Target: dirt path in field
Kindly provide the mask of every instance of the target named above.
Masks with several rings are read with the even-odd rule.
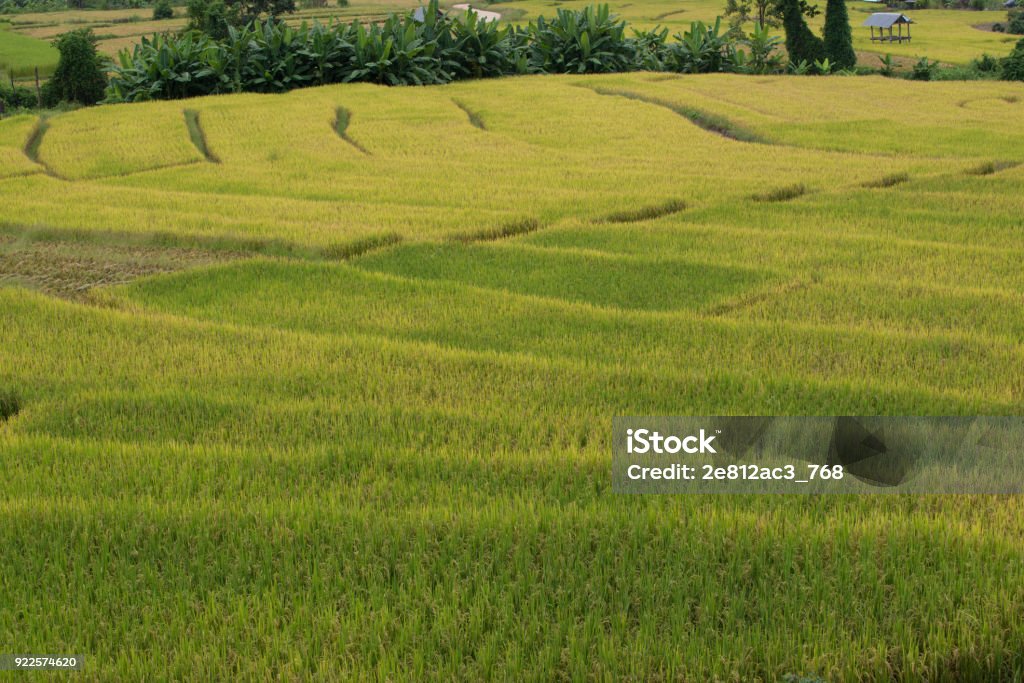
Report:
[[[453,5],[453,9],[460,10],[468,10],[473,12],[481,19],[488,21],[497,21],[501,19],[501,14],[497,12],[477,9],[473,8],[469,3],[462,3]]]

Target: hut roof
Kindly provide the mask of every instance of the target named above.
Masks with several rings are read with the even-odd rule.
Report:
[[[897,24],[908,24],[913,23],[911,19],[902,13],[873,13],[865,20],[862,25],[868,27],[872,27],[889,28]]]

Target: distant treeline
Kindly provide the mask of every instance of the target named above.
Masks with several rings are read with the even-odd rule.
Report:
[[[775,53],[781,40],[758,27],[751,35],[726,34],[717,24],[692,23],[690,30],[669,40],[668,30],[632,31],[603,5],[579,10],[558,10],[553,21],[541,17],[526,26],[503,26],[468,12],[455,16],[439,12],[437,1],[433,0],[418,19],[412,13],[394,14],[382,23],[315,24],[294,28],[276,20],[256,21],[243,28],[230,28],[226,38],[218,40],[200,32],[153,36],[119,55],[111,71],[109,98],[112,102],[169,99],[233,92],[281,92],[307,86],[351,82],[403,85],[444,84],[455,80],[532,73],[594,73],[645,70],[697,73],[716,72],[769,73],[783,69],[782,57]]]

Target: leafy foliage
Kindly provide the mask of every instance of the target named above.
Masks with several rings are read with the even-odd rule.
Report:
[[[1002,79],[1014,81],[1024,81],[1024,39],[1020,39],[1009,56],[1002,61]]]
[[[81,29],[60,35],[53,43],[60,53],[58,65],[52,77],[45,85],[42,91],[43,105],[53,106],[62,101],[92,105],[103,99],[107,81],[105,73],[105,60],[98,55],[96,48],[96,38],[90,29]]]
[[[845,0],[827,0],[824,29],[824,48],[826,56],[832,64],[834,68],[842,70],[851,69],[856,65],[856,55],[853,48],[852,34]]]
[[[678,40],[667,47],[666,70],[684,73],[707,73],[723,71],[729,62],[730,51],[734,49],[733,42],[725,34],[721,33],[721,21],[719,18],[712,27],[700,22],[693,22],[689,31],[674,37]]]
[[[1024,34],[1024,11],[1020,10],[1011,10],[1008,14],[1007,19],[1007,23],[1005,27],[1005,32],[1012,34],[1020,35]]]
[[[754,29],[750,35],[741,40],[741,44],[749,50],[745,69],[746,73],[759,74],[776,73],[782,69],[782,56],[775,53],[782,41],[778,36],[771,35],[767,26],[755,24]]]
[[[170,0],[159,0],[154,4],[153,11],[153,20],[164,20],[173,18],[174,14],[174,10]]]
[[[933,79],[938,63],[931,61],[926,57],[922,57],[913,67],[909,77],[911,80],[928,81]]]
[[[8,111],[21,108],[34,108],[38,103],[36,93],[32,90],[28,88],[18,86],[12,89],[0,84],[0,101],[3,105],[3,109]]]
[[[885,56],[878,56],[881,63],[880,75],[887,77],[891,77],[895,75],[896,71],[896,62],[892,55],[887,53]]]
[[[823,41],[811,32],[805,20],[803,8],[799,0],[783,0],[782,8],[783,18],[783,25],[786,36],[785,43],[791,64],[799,64],[805,61],[810,64],[825,59],[825,49]]]
[[[468,10],[461,20],[452,21],[452,44],[449,56],[459,77],[478,78],[492,77],[515,72],[523,72],[527,71],[526,34],[507,27],[500,27],[497,22],[480,20],[476,14]]]
[[[580,11],[558,9],[554,20],[548,21],[542,16],[530,24],[528,30],[530,45],[530,69],[535,72],[550,73],[597,73],[629,71],[636,67],[636,43],[625,37],[626,23],[611,15],[608,5],[588,7]]]
[[[783,8],[784,0],[727,0],[724,16],[729,18],[731,28],[730,32],[738,36],[742,36],[744,26],[748,23],[775,28],[782,27],[784,15]],[[817,5],[810,5],[804,0],[800,0],[798,4],[805,15],[812,18],[818,14]]]
[[[383,23],[304,24],[296,29],[272,18],[235,28],[225,5],[195,0],[189,7],[193,30],[178,36],[160,35],[142,40],[131,52],[122,50],[113,69],[108,96],[112,102],[180,98],[227,92],[281,92],[305,86],[347,82],[367,82],[389,85],[441,84],[461,79],[529,73],[599,73],[644,70],[696,73],[723,72],[769,73],[781,70],[781,57],[774,54],[781,40],[759,25],[750,36],[723,33],[720,19],[711,26],[695,21],[687,31],[668,42],[668,30],[659,28],[626,35],[627,24],[611,14],[607,4],[577,11],[559,10],[553,20],[540,19],[524,28],[502,26],[470,12],[454,16],[439,12],[437,0],[432,1],[419,21],[411,13],[390,15]]]
[[[189,18],[188,29],[200,32],[216,39],[227,39],[229,26],[238,26],[240,22],[232,14],[222,0],[188,0],[186,7],[187,14]]]

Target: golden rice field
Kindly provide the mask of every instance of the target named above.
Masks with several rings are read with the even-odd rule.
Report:
[[[87,658],[74,680],[397,680],[1014,681],[1024,679],[1024,506],[1016,496],[627,496],[611,492],[610,428],[616,415],[1018,415],[1024,412],[1024,93],[1013,83],[896,81],[875,77],[802,78],[633,74],[583,77],[532,76],[418,89],[357,85],[97,108],[0,121],[0,561],[0,652],[79,653]]]

